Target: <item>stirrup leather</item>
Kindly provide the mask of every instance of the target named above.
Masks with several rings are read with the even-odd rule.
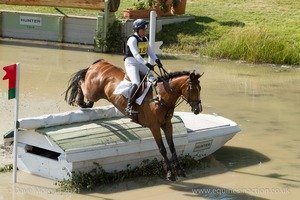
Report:
[[[126,109],[125,108],[125,113],[128,115],[134,115],[139,114],[139,112],[134,110],[132,105],[128,105]]]

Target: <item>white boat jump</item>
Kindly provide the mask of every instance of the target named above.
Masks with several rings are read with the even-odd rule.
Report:
[[[78,171],[88,171],[95,167],[94,162],[99,163],[105,171],[110,172],[128,169],[128,164],[132,167],[139,166],[142,161],[148,159],[161,158],[157,145],[149,129],[141,126],[133,122],[128,118],[124,116],[113,106],[108,106],[89,109],[83,109],[64,113],[45,115],[40,117],[20,119],[20,130],[18,133],[18,169],[20,170],[47,178],[61,180],[70,178],[67,172]],[[174,116],[172,120],[174,141],[178,155],[190,155],[198,159],[203,158],[211,154],[220,148],[236,134],[240,129],[236,123],[226,118],[217,115],[203,114],[196,115],[186,112],[175,112]]]

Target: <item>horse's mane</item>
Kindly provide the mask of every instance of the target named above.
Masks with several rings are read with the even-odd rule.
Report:
[[[169,73],[165,76],[161,76],[157,77],[158,81],[166,80],[167,78],[167,80],[178,77],[185,75],[190,75],[190,72],[186,71],[178,71]]]

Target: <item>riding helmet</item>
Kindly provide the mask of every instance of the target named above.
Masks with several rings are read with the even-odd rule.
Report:
[[[148,22],[143,19],[138,19],[134,21],[133,24],[133,30],[144,29],[148,23]]]

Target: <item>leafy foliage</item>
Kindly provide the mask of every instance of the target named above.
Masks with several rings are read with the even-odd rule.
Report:
[[[106,172],[98,163],[94,163],[95,168],[88,172],[75,172],[69,173],[70,179],[65,179],[61,181],[57,181],[55,184],[59,186],[61,190],[67,191],[82,192],[88,190],[92,190],[99,186],[123,181],[130,178],[143,177],[159,177],[163,178],[165,176],[165,172],[163,168],[162,162],[156,159],[151,160],[145,160],[137,167],[131,168],[131,166],[127,164],[127,170],[117,171],[110,173]],[[185,170],[198,169],[204,169],[205,167],[202,161],[196,160],[192,157],[188,155],[184,156],[180,156],[179,160],[182,166]]]
[[[5,167],[0,168],[0,172],[11,172],[13,169],[13,164],[8,164],[4,166]]]

